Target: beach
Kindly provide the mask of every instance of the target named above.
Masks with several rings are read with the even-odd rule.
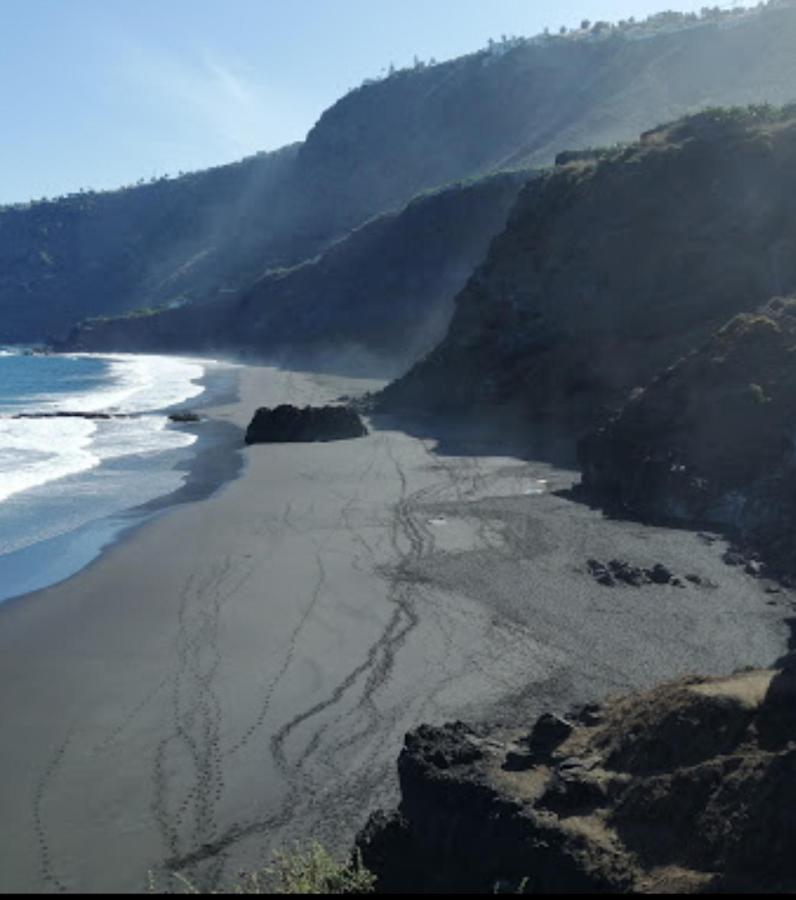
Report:
[[[563,495],[578,474],[558,461],[521,458],[465,425],[432,433],[400,421],[376,418],[367,437],[339,443],[216,448],[245,459],[240,475],[160,512],[75,576],[54,587],[0,605],[0,802],[2,806],[0,891],[132,891],[182,889],[168,873],[176,870],[201,889],[220,889],[298,840],[318,839],[337,852],[346,849],[372,809],[396,802],[396,759],[406,731],[422,722],[518,720],[624,691],[687,673],[723,674],[745,665],[767,666],[788,652],[793,598],[788,592],[766,593],[762,582],[722,562],[723,542],[692,533],[611,520]],[[378,387],[375,381],[241,366],[238,398],[205,411],[210,428],[244,429],[257,406],[318,404]],[[587,560],[616,558],[643,566],[661,563],[677,574],[697,574],[703,585],[606,588],[588,574]]]

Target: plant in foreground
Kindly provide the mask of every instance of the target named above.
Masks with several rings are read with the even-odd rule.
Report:
[[[252,895],[277,893],[286,894],[366,894],[374,891],[375,877],[363,864],[359,850],[355,850],[350,859],[345,863],[337,862],[322,845],[314,842],[305,849],[298,845],[290,852],[283,852],[275,854],[273,863],[265,869],[242,875],[239,880],[232,888],[220,892]],[[190,879],[178,872],[172,872],[170,878],[178,882],[184,893],[199,894],[205,893]],[[151,872],[149,893],[164,893],[158,887]]]

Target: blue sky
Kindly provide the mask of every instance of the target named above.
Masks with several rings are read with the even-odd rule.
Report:
[[[373,0],[0,0],[0,107],[4,132],[0,147],[0,202],[20,201],[90,187],[109,188],[159,174],[202,168],[302,139],[324,109],[345,92],[390,64],[409,65],[415,55],[442,60],[478,49],[503,33],[529,35],[590,19],[639,18],[663,8],[698,10],[707,0]]]

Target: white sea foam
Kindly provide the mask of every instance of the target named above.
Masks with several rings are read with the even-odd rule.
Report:
[[[100,459],[89,449],[97,428],[93,421],[82,419],[0,419],[0,501],[16,494],[52,480],[76,474],[99,465]]]
[[[125,456],[159,452],[191,446],[197,439],[196,435],[177,430],[168,430],[169,421],[166,416],[148,415],[128,420],[114,420],[103,422],[92,444],[91,451],[102,461],[120,458]]]
[[[204,367],[201,362],[189,359],[155,356],[136,356],[124,354],[77,354],[73,358],[96,358],[111,362],[108,383],[100,389],[89,393],[52,398],[38,397],[37,407],[42,411],[78,410],[86,412],[135,413],[162,410],[198,396],[204,391],[203,386],[194,383],[204,375]]]
[[[169,429],[167,417],[156,413],[199,396],[205,389],[195,382],[205,374],[202,362],[189,359],[151,356],[80,354],[109,361],[110,368],[102,388],[57,395],[41,394],[31,400],[23,412],[48,412],[71,411],[128,414],[131,418],[92,420],[80,418],[22,419],[0,419],[0,502],[23,491],[97,467],[103,462],[129,456],[163,452],[188,447],[196,441],[196,436],[180,430]]]

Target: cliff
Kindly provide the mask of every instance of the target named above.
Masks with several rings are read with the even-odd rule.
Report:
[[[382,407],[441,411],[507,406],[523,417],[554,419],[580,429],[622,405],[631,389],[641,386],[701,342],[737,312],[753,310],[773,296],[796,289],[796,212],[790,199],[796,186],[796,109],[756,108],[707,111],[647,132],[636,144],[570,160],[524,187],[504,232],[493,243],[488,257],[457,298],[455,314],[445,340],[402,379],[387,388],[380,399]]]
[[[416,67],[355,89],[325,112],[302,144],[205,172],[115,192],[86,194],[0,209],[0,306],[3,310],[0,342],[62,337],[70,325],[86,317],[214,300],[244,291],[266,270],[294,265],[312,257],[374,215],[399,208],[423,190],[509,168],[532,168],[551,163],[557,152],[629,139],[641,130],[704,105],[791,100],[796,79],[796,59],[791,51],[796,35],[796,9],[777,5],[745,14],[589,34],[510,41],[443,64]]]
[[[650,519],[721,527],[757,549],[778,571],[796,573],[796,499],[796,300],[774,299],[755,314],[739,314],[700,346],[653,379],[646,388],[637,392],[610,422],[582,438],[578,448],[584,493],[616,512]]]
[[[264,356],[306,364],[321,364],[325,358],[360,357],[401,369],[427,352],[444,334],[452,313],[453,299],[487,251],[491,238],[502,229],[511,206],[530,172],[500,174],[420,196],[401,211],[377,217],[334,244],[319,257],[293,267],[266,273],[247,289],[212,302],[147,314],[85,321],[69,335],[66,347],[93,350],[190,352],[198,350]]]
[[[652,690],[586,707],[563,717],[546,713],[531,729],[498,736],[479,732],[460,723],[439,728],[424,726],[408,735],[398,763],[402,800],[395,814],[376,814],[357,840],[366,864],[376,875],[378,891],[436,892],[461,891],[692,893],[737,891],[788,892],[796,888],[796,865],[791,848],[796,835],[793,816],[796,673],[786,670],[747,671],[722,679],[685,678]]]

